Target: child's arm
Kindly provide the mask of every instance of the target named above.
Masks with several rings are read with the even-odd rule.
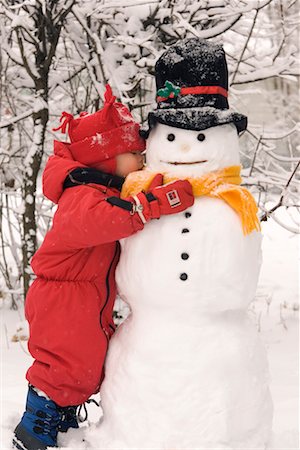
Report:
[[[173,214],[184,210],[193,204],[194,199],[189,181],[177,181],[168,185],[157,187],[147,194],[141,193],[134,198],[130,197],[125,200],[121,200],[117,197],[107,197],[104,193],[90,186],[75,187],[65,192],[62,197],[53,223],[53,228],[59,235],[61,240],[68,246],[72,248],[81,248],[94,246],[115,241],[129,236],[144,228],[145,223],[164,214]],[[169,195],[176,193],[178,200],[176,204]]]

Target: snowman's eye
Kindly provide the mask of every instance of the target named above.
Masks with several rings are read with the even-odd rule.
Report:
[[[201,141],[201,142],[205,140],[205,135],[203,133],[199,133],[197,137],[198,140]]]
[[[174,141],[175,139],[175,135],[173,133],[169,133],[167,137],[168,141]]]

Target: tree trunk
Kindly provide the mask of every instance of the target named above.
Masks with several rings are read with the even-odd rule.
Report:
[[[34,135],[33,138],[33,147],[25,159],[25,163],[23,195],[24,202],[23,223],[23,244],[22,248],[23,254],[23,278],[24,296],[26,296],[30,284],[32,272],[30,266],[30,261],[37,249],[36,201],[36,191],[37,179],[39,172],[44,150],[44,146],[45,134],[49,116],[48,110],[46,106],[48,102],[48,92],[46,84],[48,80],[38,80],[37,91],[40,95],[41,105],[45,105],[39,111],[34,113],[33,118]],[[41,91],[39,88],[42,82],[44,87]]]

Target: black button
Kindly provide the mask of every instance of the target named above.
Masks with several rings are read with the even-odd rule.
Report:
[[[183,230],[182,228],[182,233],[188,233],[190,230],[186,228],[184,228]]]
[[[181,257],[183,260],[187,260],[189,258],[189,254],[185,253],[183,253],[182,252]]]
[[[175,135],[172,133],[170,133],[170,135],[169,133],[167,137],[168,141],[170,141],[171,142],[175,140]]]
[[[182,273],[181,275],[180,273],[180,279],[183,281],[187,280],[188,276],[186,273]]]
[[[189,212],[185,212],[185,217],[187,218],[191,217],[192,214]]]

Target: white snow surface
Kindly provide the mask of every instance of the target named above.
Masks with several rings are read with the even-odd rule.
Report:
[[[180,177],[198,177],[206,173],[234,165],[240,165],[238,133],[234,124],[225,124],[199,131],[177,128],[162,124],[157,124],[151,132],[147,141],[146,160],[148,169],[154,172],[161,172]],[[170,134],[174,135],[174,141],[167,140]],[[204,136],[203,142],[198,140],[199,134]],[[192,163],[190,166],[185,163]],[[184,161],[184,165],[179,164]]]

